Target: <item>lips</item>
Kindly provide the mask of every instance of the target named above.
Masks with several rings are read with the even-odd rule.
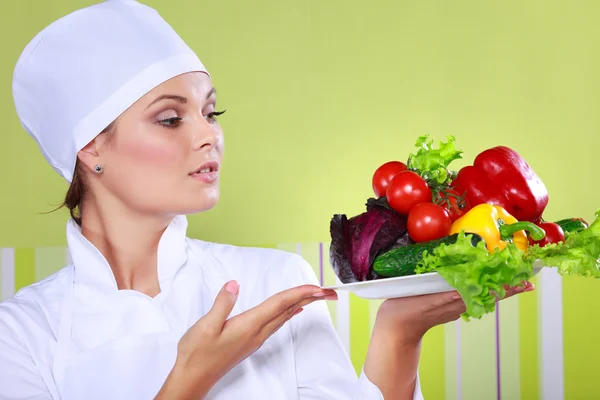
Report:
[[[190,175],[199,174],[204,174],[218,171],[219,167],[218,163],[213,161],[211,161],[203,164],[195,170],[190,173]]]
[[[217,180],[218,176],[219,164],[216,162],[212,161],[203,164],[189,174],[192,177],[203,182],[207,183],[211,183]]]

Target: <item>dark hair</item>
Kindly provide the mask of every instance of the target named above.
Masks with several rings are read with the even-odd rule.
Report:
[[[70,212],[71,218],[81,227],[82,209],[82,201],[86,192],[87,188],[85,184],[85,176],[78,158],[77,158],[73,175],[73,178],[65,196],[64,202],[62,204],[59,208],[66,207]],[[112,134],[115,122],[113,122],[100,133],[107,133],[107,143]]]
[[[81,202],[84,196],[86,188],[83,179],[83,173],[81,170],[79,159],[77,159],[73,176],[73,178],[65,196],[62,206],[68,208],[72,219],[81,227]]]

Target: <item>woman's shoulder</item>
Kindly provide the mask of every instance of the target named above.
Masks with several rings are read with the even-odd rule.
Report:
[[[248,246],[241,246],[228,244],[209,242],[194,239],[190,239],[190,243],[200,254],[209,255],[220,267],[225,269],[233,276],[260,278],[264,281],[276,280],[287,286],[292,286],[309,283],[314,285],[318,282],[312,268],[307,261],[298,254],[279,249]]]
[[[0,330],[4,333],[9,330],[15,333],[23,334],[42,331],[53,337],[59,319],[60,309],[68,279],[68,266],[37,282],[19,289],[12,297],[0,302]]]
[[[49,373],[48,365],[51,365],[55,352],[60,316],[60,308],[66,292],[65,288],[69,279],[68,266],[42,280],[19,289],[16,294],[0,303],[0,366],[0,386],[4,385],[0,393],[17,393],[24,398],[29,394],[32,399],[36,395],[45,398],[49,397],[48,388],[42,375]]]

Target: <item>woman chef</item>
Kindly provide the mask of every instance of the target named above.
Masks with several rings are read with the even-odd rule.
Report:
[[[215,207],[219,196],[219,171],[223,154],[223,134],[215,118],[220,114],[209,74],[197,56],[154,10],[133,0],[110,0],[75,12],[51,24],[30,42],[16,64],[13,86],[14,101],[22,125],[36,141],[48,163],[70,183],[65,203],[72,215],[65,230],[73,263],[51,276],[18,292],[14,297],[0,304],[0,399],[129,399],[421,399],[417,370],[421,337],[433,326],[457,319],[465,305],[455,292],[386,301],[379,310],[365,365],[358,379],[332,325],[323,299],[336,299],[336,293],[320,289],[310,267],[301,257],[280,251],[210,243],[186,237],[186,216]]]

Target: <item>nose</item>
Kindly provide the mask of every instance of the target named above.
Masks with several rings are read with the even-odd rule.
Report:
[[[195,131],[193,136],[191,145],[194,150],[199,150],[206,147],[218,149],[221,145],[222,139],[222,134],[220,130],[216,126],[212,125],[205,121],[201,121],[199,125]]]

